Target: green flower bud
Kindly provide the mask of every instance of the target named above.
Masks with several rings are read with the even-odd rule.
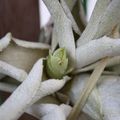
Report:
[[[46,63],[47,70],[47,74],[52,78],[61,79],[66,73],[68,65],[68,58],[67,57],[65,48],[61,48],[57,49],[53,54],[50,53],[47,59],[47,65]]]

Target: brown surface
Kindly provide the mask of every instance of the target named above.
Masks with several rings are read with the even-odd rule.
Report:
[[[18,38],[27,40],[32,41],[36,41],[38,38],[40,30],[39,27],[39,15],[38,4],[38,0],[0,0],[0,37],[4,36],[7,32],[12,32],[13,35]]]
[[[25,113],[26,114],[24,114],[17,120],[38,120],[38,119]]]

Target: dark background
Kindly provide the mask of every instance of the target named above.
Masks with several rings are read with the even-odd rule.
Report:
[[[39,34],[40,30],[39,25],[40,27],[39,19],[39,15],[38,0],[0,0],[0,37],[2,37],[8,32],[12,32],[13,36],[18,38],[23,39],[30,41],[37,41],[38,39]]]

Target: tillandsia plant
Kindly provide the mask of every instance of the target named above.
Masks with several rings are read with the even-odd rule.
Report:
[[[7,100],[4,101],[0,107],[0,120],[17,120],[25,113],[33,116],[37,119],[44,120],[120,120],[120,73],[120,36],[119,38],[120,30],[120,0],[97,0],[96,4],[91,17],[87,25],[82,21],[86,19],[83,11],[83,7],[87,7],[85,3],[89,1],[84,0],[84,6],[80,0],[43,0],[51,14],[52,20],[52,26],[51,24],[52,31],[46,27],[44,28],[38,43],[31,42],[27,42],[13,37],[11,33],[6,34],[0,41],[0,80],[1,78],[0,86],[0,90],[11,93]],[[66,83],[71,79],[72,82]],[[46,44],[46,40],[50,44]],[[70,72],[70,78],[68,75]],[[79,13],[81,14],[74,14]],[[16,84],[15,79],[17,82]]]

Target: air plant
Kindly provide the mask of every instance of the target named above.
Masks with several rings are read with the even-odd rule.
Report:
[[[84,113],[88,115],[83,119],[108,120],[120,120],[120,96],[119,92],[120,86],[119,80],[120,60],[120,40],[119,36],[120,14],[120,0],[98,0],[95,7],[89,22],[86,27],[81,19],[81,24],[86,28],[83,32],[76,22],[72,13],[75,8],[77,0],[72,1],[70,0],[51,0],[43,0],[51,14],[54,26],[50,45],[43,43],[37,42],[39,43],[28,42],[14,38],[11,33],[6,34],[0,41],[0,79],[2,80],[0,83],[0,90],[13,93],[8,98],[0,107],[0,120],[16,120],[25,112],[39,119],[44,120],[77,120],[82,118],[80,113]],[[11,78],[13,78],[18,81],[19,85],[13,84]],[[6,76],[9,76],[7,81],[5,80]],[[65,84],[71,79],[71,83]],[[63,98],[64,104],[61,99]],[[44,41],[43,39],[38,41]]]

